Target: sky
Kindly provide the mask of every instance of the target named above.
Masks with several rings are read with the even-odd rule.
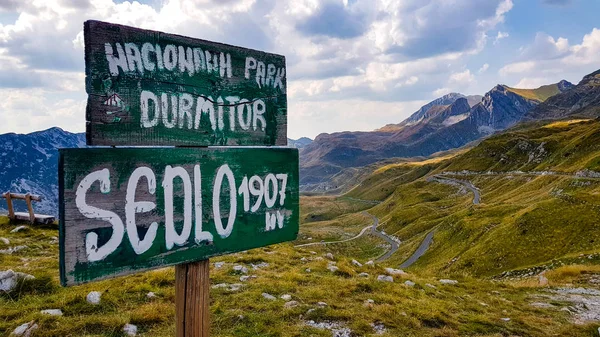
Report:
[[[290,0],[147,0],[143,1],[95,0],[0,0],[0,97],[0,132],[27,133],[55,126],[74,132],[84,132],[86,97],[84,83],[83,21],[92,19],[178,34],[286,55],[287,60],[288,134],[289,138],[314,137],[321,133],[373,130],[389,123],[399,123],[424,104],[447,93],[484,94],[498,83],[523,88],[533,88],[565,79],[577,84],[583,76],[600,68],[600,25],[596,17],[600,10],[600,0]]]

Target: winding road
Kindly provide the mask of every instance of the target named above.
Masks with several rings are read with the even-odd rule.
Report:
[[[380,231],[376,230],[379,223],[379,219],[373,215],[370,214],[364,210],[363,214],[372,217],[373,221],[373,224],[363,228],[359,234],[351,238],[343,240],[326,242],[319,242],[309,243],[297,245],[294,247],[304,247],[316,245],[325,245],[329,244],[342,243],[357,239],[363,235],[367,230],[371,229],[371,234],[380,238],[384,240],[391,245],[391,249],[379,257],[374,261],[379,262],[388,259],[391,255],[397,251],[399,247],[399,243],[397,242],[389,236]]]
[[[416,251],[405,261],[400,265],[400,269],[406,268],[410,266],[416,262],[421,256],[425,254],[425,253],[429,247],[433,239],[433,237],[434,231],[432,231],[428,233],[423,241]]]
[[[461,185],[468,189],[474,194],[473,203],[475,205],[479,205],[481,198],[479,190],[470,182],[447,177],[439,175],[435,175],[427,179],[427,181],[433,181],[444,184],[456,186]]]
[[[435,175],[427,179],[427,181],[440,183],[455,186],[463,186],[472,192],[474,195],[472,203],[476,205],[480,204],[481,199],[480,192],[471,182],[447,177],[439,175]],[[427,234],[423,241],[414,253],[406,260],[400,265],[401,269],[410,267],[413,264],[425,253],[431,244],[433,240],[434,230],[433,230]]]

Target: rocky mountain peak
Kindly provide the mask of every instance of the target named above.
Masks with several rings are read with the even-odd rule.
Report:
[[[570,82],[565,80],[562,80],[557,83],[557,88],[558,86],[559,91],[563,92],[570,89],[575,86]]]

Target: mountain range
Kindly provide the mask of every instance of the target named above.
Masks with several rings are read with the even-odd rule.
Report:
[[[86,146],[85,133],[72,133],[55,127],[49,129],[28,134],[21,134],[9,133],[0,135],[0,192],[29,193],[42,196],[42,201],[32,203],[36,213],[52,215],[58,215],[58,148],[77,148]],[[313,141],[308,138],[304,137],[296,140],[288,138],[288,146],[302,148]],[[27,211],[25,202],[17,200],[12,203],[16,211]],[[7,204],[0,199],[0,212],[6,212]]]
[[[368,165],[385,159],[397,157],[420,157],[457,148],[508,128],[525,119],[559,118],[565,115],[567,110],[573,113],[579,113],[571,110],[577,104],[588,105],[600,96],[594,83],[600,80],[594,73],[587,76],[576,86],[565,80],[533,89],[520,89],[498,84],[483,96],[467,96],[457,93],[451,93],[426,104],[404,121],[398,124],[390,124],[371,132],[344,132],[329,134],[321,134],[301,151],[301,190],[306,191],[325,191],[335,189],[331,184],[332,177],[341,174],[347,169]],[[556,112],[548,115],[543,112],[551,101]],[[534,109],[546,101],[550,101],[536,110]],[[590,111],[587,115],[593,115],[598,112]]]
[[[459,93],[451,93],[426,104],[401,123],[388,125],[370,132],[343,132],[318,135],[313,141],[305,137],[296,140],[288,138],[288,146],[300,148],[300,162],[301,190],[307,192],[340,191],[337,185],[344,184],[349,188],[354,176],[364,176],[363,167],[384,161],[431,156],[435,154],[444,155],[444,151],[451,151],[500,131],[505,130],[524,120],[557,119],[565,117],[596,117],[600,115],[600,70],[584,77],[578,85],[563,81],[533,89],[520,89],[498,84],[483,96],[466,96]],[[57,127],[25,135],[11,133],[0,135],[0,155],[2,166],[0,170],[0,191],[39,194],[43,196],[43,201],[34,204],[37,213],[56,215],[58,199],[57,182],[58,148],[85,147],[85,133],[69,133]],[[25,205],[16,201],[15,209],[25,211]],[[0,203],[0,210],[6,206]]]

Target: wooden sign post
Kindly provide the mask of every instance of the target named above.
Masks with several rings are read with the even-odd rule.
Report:
[[[235,252],[296,239],[299,225],[298,149],[279,147],[255,147],[286,144],[287,117],[285,60],[282,56],[174,35],[88,20],[84,25],[86,70],[87,110],[87,140],[89,145],[163,145],[187,147],[155,147],[60,149],[59,156],[60,237],[60,278],[63,285],[68,286],[176,264],[176,336],[209,336],[209,257]],[[205,147],[214,145],[238,146],[234,147]]]

